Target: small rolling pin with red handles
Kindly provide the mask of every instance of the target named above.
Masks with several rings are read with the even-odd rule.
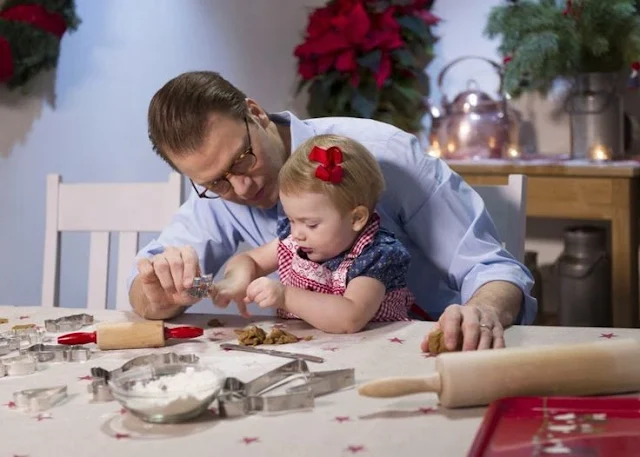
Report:
[[[442,406],[448,408],[479,406],[487,405],[497,399],[516,396],[570,396],[616,394],[640,391],[640,342],[632,339],[576,344],[513,348],[445,353],[438,355],[435,360],[437,373],[425,377],[380,379],[361,385],[358,391],[361,395],[371,397],[394,397],[425,392],[437,393]]]
[[[142,321],[138,322],[104,323],[98,326],[95,332],[77,332],[63,335],[58,338],[58,344],[73,345],[96,343],[99,349],[103,350],[149,348],[160,347],[164,346],[167,339],[186,339],[200,337],[204,330],[198,327],[186,326],[170,328],[164,326],[163,321]]]

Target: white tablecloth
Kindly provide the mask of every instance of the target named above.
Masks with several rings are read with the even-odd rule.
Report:
[[[253,415],[237,419],[219,419],[213,412],[188,423],[172,425],[154,425],[143,422],[123,410],[117,402],[92,403],[86,387],[90,382],[89,371],[92,365],[114,370],[131,358],[152,352],[197,353],[202,361],[216,366],[226,374],[247,381],[288,361],[287,359],[219,349],[219,342],[236,340],[233,329],[247,325],[247,321],[236,317],[218,316],[226,325],[222,328],[207,328],[204,337],[158,349],[95,352],[88,363],[41,364],[38,372],[29,376],[0,378],[0,457],[18,455],[34,457],[56,456],[67,457],[116,456],[120,457],[209,455],[222,456],[256,455],[263,456],[406,456],[415,455],[455,457],[467,454],[486,409],[439,410],[435,394],[424,394],[392,399],[372,399],[359,396],[353,389],[317,398],[314,410],[270,416]],[[327,359],[324,364],[309,363],[312,371],[355,367],[357,383],[388,376],[419,376],[434,372],[434,359],[420,352],[419,343],[433,324],[423,322],[393,323],[352,335],[327,335],[296,321],[286,321],[287,329],[299,336],[314,335],[312,340],[278,347],[278,349],[319,355]],[[527,346],[543,344],[597,341],[603,338],[640,337],[639,330],[516,326],[506,331],[507,346]],[[40,415],[17,410],[12,403],[13,393],[23,389],[67,385],[70,398]],[[44,320],[79,313],[83,310],[0,306],[0,318],[8,318],[9,322],[0,326],[0,332],[9,330],[13,325],[29,323],[43,325]],[[133,320],[133,314],[113,311],[92,312],[97,323]],[[170,323],[199,325],[204,328],[213,315],[185,315]],[[276,321],[271,318],[256,318],[256,323],[268,330]]]

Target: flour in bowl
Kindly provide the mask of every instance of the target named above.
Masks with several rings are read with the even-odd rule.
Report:
[[[169,416],[186,414],[200,407],[206,407],[221,387],[222,381],[220,375],[213,371],[203,370],[197,370],[192,367],[187,367],[186,371],[164,376],[147,381],[140,381],[132,383],[124,396],[117,388],[114,394],[127,408],[141,412],[147,415],[165,415]]]

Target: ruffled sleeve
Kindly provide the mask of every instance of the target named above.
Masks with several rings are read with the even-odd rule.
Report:
[[[364,249],[358,258],[355,259],[349,270],[347,277],[348,281],[360,276],[365,276],[373,278],[384,284],[387,292],[407,286],[407,275],[410,262],[410,254],[403,244],[392,235],[384,230],[380,230],[371,244]]]
[[[290,234],[290,224],[288,219],[287,218],[283,218],[278,221],[277,226],[277,235],[280,240],[283,240],[287,238]]]

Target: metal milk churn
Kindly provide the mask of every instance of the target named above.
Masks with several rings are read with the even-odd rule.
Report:
[[[609,150],[613,159],[619,158],[624,155],[623,133],[624,125],[623,100],[619,88],[619,75],[615,73],[585,73],[577,76],[570,94],[566,101],[565,108],[570,115],[571,125],[571,159],[591,159],[590,154],[591,149],[599,146]]]
[[[610,326],[612,321],[611,304],[611,272],[610,261],[606,250],[607,236],[605,229],[589,226],[567,228],[564,233],[564,240],[565,246],[557,264],[559,279],[560,300],[558,314],[558,325],[565,326]]]

